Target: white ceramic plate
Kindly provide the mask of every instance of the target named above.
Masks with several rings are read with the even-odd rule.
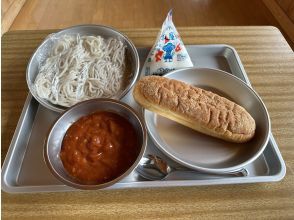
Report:
[[[266,109],[262,101],[253,89],[236,77],[223,71],[211,69],[200,69],[190,68],[188,69],[176,70],[165,75],[165,77],[182,81],[216,93],[229,99],[244,107],[252,116],[256,122],[256,133],[253,139],[247,143],[241,144],[232,143],[202,134],[182,125],[147,110],[144,111],[144,116],[149,133],[158,148],[168,156],[183,165],[201,171],[218,173],[229,172],[234,172],[240,170],[244,166],[253,161],[262,153],[269,139],[270,127],[270,120]]]

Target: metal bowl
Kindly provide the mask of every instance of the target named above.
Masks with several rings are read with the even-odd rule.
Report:
[[[111,37],[118,38],[123,41],[126,46],[126,51],[127,65],[129,65],[131,70],[131,75],[128,79],[128,82],[124,83],[124,87],[120,93],[115,96],[115,99],[119,100],[124,97],[134,84],[139,76],[139,58],[138,53],[133,43],[124,35],[120,32],[116,30],[109,27],[98,25],[79,25],[81,26],[76,26],[65,29],[54,34],[49,35],[41,44],[36,50],[31,58],[27,67],[26,74],[26,79],[28,87],[31,93],[38,102],[47,108],[54,111],[61,112],[66,111],[67,107],[56,105],[38,96],[33,88],[33,85],[36,77],[39,72],[39,63],[41,63],[46,59],[48,52],[51,48],[53,44],[52,39],[57,38],[65,34],[79,34],[80,36],[89,35],[93,36],[95,35],[99,35],[106,39]]]
[[[147,143],[147,131],[144,122],[130,106],[119,101],[111,99],[104,99],[93,99],[81,102],[75,105],[70,108],[59,117],[50,130],[48,135],[46,141],[44,148],[44,158],[47,165],[50,170],[54,176],[67,185],[75,188],[82,189],[98,189],[107,187],[117,182],[129,174],[135,169],[143,155],[145,151]],[[69,175],[65,169],[59,156],[63,139],[64,136],[67,130],[71,125],[73,123],[82,117],[90,114],[97,111],[110,111],[118,114],[128,120],[132,124],[136,131],[136,134],[139,140],[138,148],[140,148],[139,154],[133,164],[123,174],[108,182],[96,185],[89,185],[83,184]]]
[[[256,130],[254,138],[246,143],[240,144],[232,143],[202,134],[168,119],[158,115],[150,111],[145,110],[144,114],[147,128],[151,136],[158,148],[168,156],[179,163],[190,168],[204,172],[219,173],[236,172],[242,170],[242,168],[255,160],[261,155],[268,143],[270,131],[270,119],[265,105],[255,91],[249,86],[241,80],[229,73],[219,70],[203,68],[190,68],[173,71],[163,76],[168,78],[179,80],[216,93],[227,98],[244,107],[251,115],[255,119],[256,125]]]

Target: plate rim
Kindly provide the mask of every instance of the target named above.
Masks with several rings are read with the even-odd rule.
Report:
[[[256,96],[262,107],[265,113],[267,120],[267,126],[268,128],[266,132],[266,136],[265,140],[262,145],[256,153],[250,158],[239,164],[235,165],[231,167],[221,168],[213,168],[203,167],[196,165],[191,164],[188,162],[180,159],[174,155],[170,153],[163,147],[161,145],[158,140],[154,137],[154,133],[152,133],[150,127],[149,123],[146,118],[146,112],[150,111],[145,108],[143,114],[146,126],[149,134],[156,147],[167,156],[182,165],[192,169],[197,170],[208,173],[230,173],[237,172],[243,169],[247,165],[257,159],[263,152],[266,147],[270,137],[271,129],[271,124],[269,114],[265,105],[261,98],[253,88],[245,82],[232,74],[222,70],[210,68],[200,68],[190,67],[188,68],[184,68],[172,71],[162,76],[169,78],[168,76],[176,73],[177,72],[184,72],[188,70],[199,71],[212,71],[217,72],[232,78],[242,84],[248,89]],[[152,113],[157,115],[157,113],[152,112]]]

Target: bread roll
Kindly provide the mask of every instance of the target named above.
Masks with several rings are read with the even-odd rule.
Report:
[[[255,121],[247,111],[242,107],[231,101],[212,92],[201,89],[190,85],[183,82],[158,76],[148,76],[141,79],[135,86],[133,93],[134,98],[140,105],[149,110],[193,129],[199,132],[225,140],[232,142],[241,143],[249,141],[254,135],[256,126]]]

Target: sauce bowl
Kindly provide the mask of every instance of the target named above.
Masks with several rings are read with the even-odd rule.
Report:
[[[133,171],[137,166],[145,151],[147,143],[147,130],[144,122],[131,107],[124,103],[113,99],[104,99],[93,99],[81,102],[73,106],[66,111],[58,118],[49,131],[44,148],[44,159],[49,169],[55,177],[65,184],[75,188],[88,190],[91,189],[99,189],[107,187],[121,180]],[[126,119],[134,128],[136,132],[136,136],[138,137],[138,155],[133,163],[124,173],[112,180],[101,184],[85,184],[68,174],[64,167],[60,157],[60,152],[63,139],[69,127],[81,117],[82,117],[98,111],[107,111],[115,113]]]

